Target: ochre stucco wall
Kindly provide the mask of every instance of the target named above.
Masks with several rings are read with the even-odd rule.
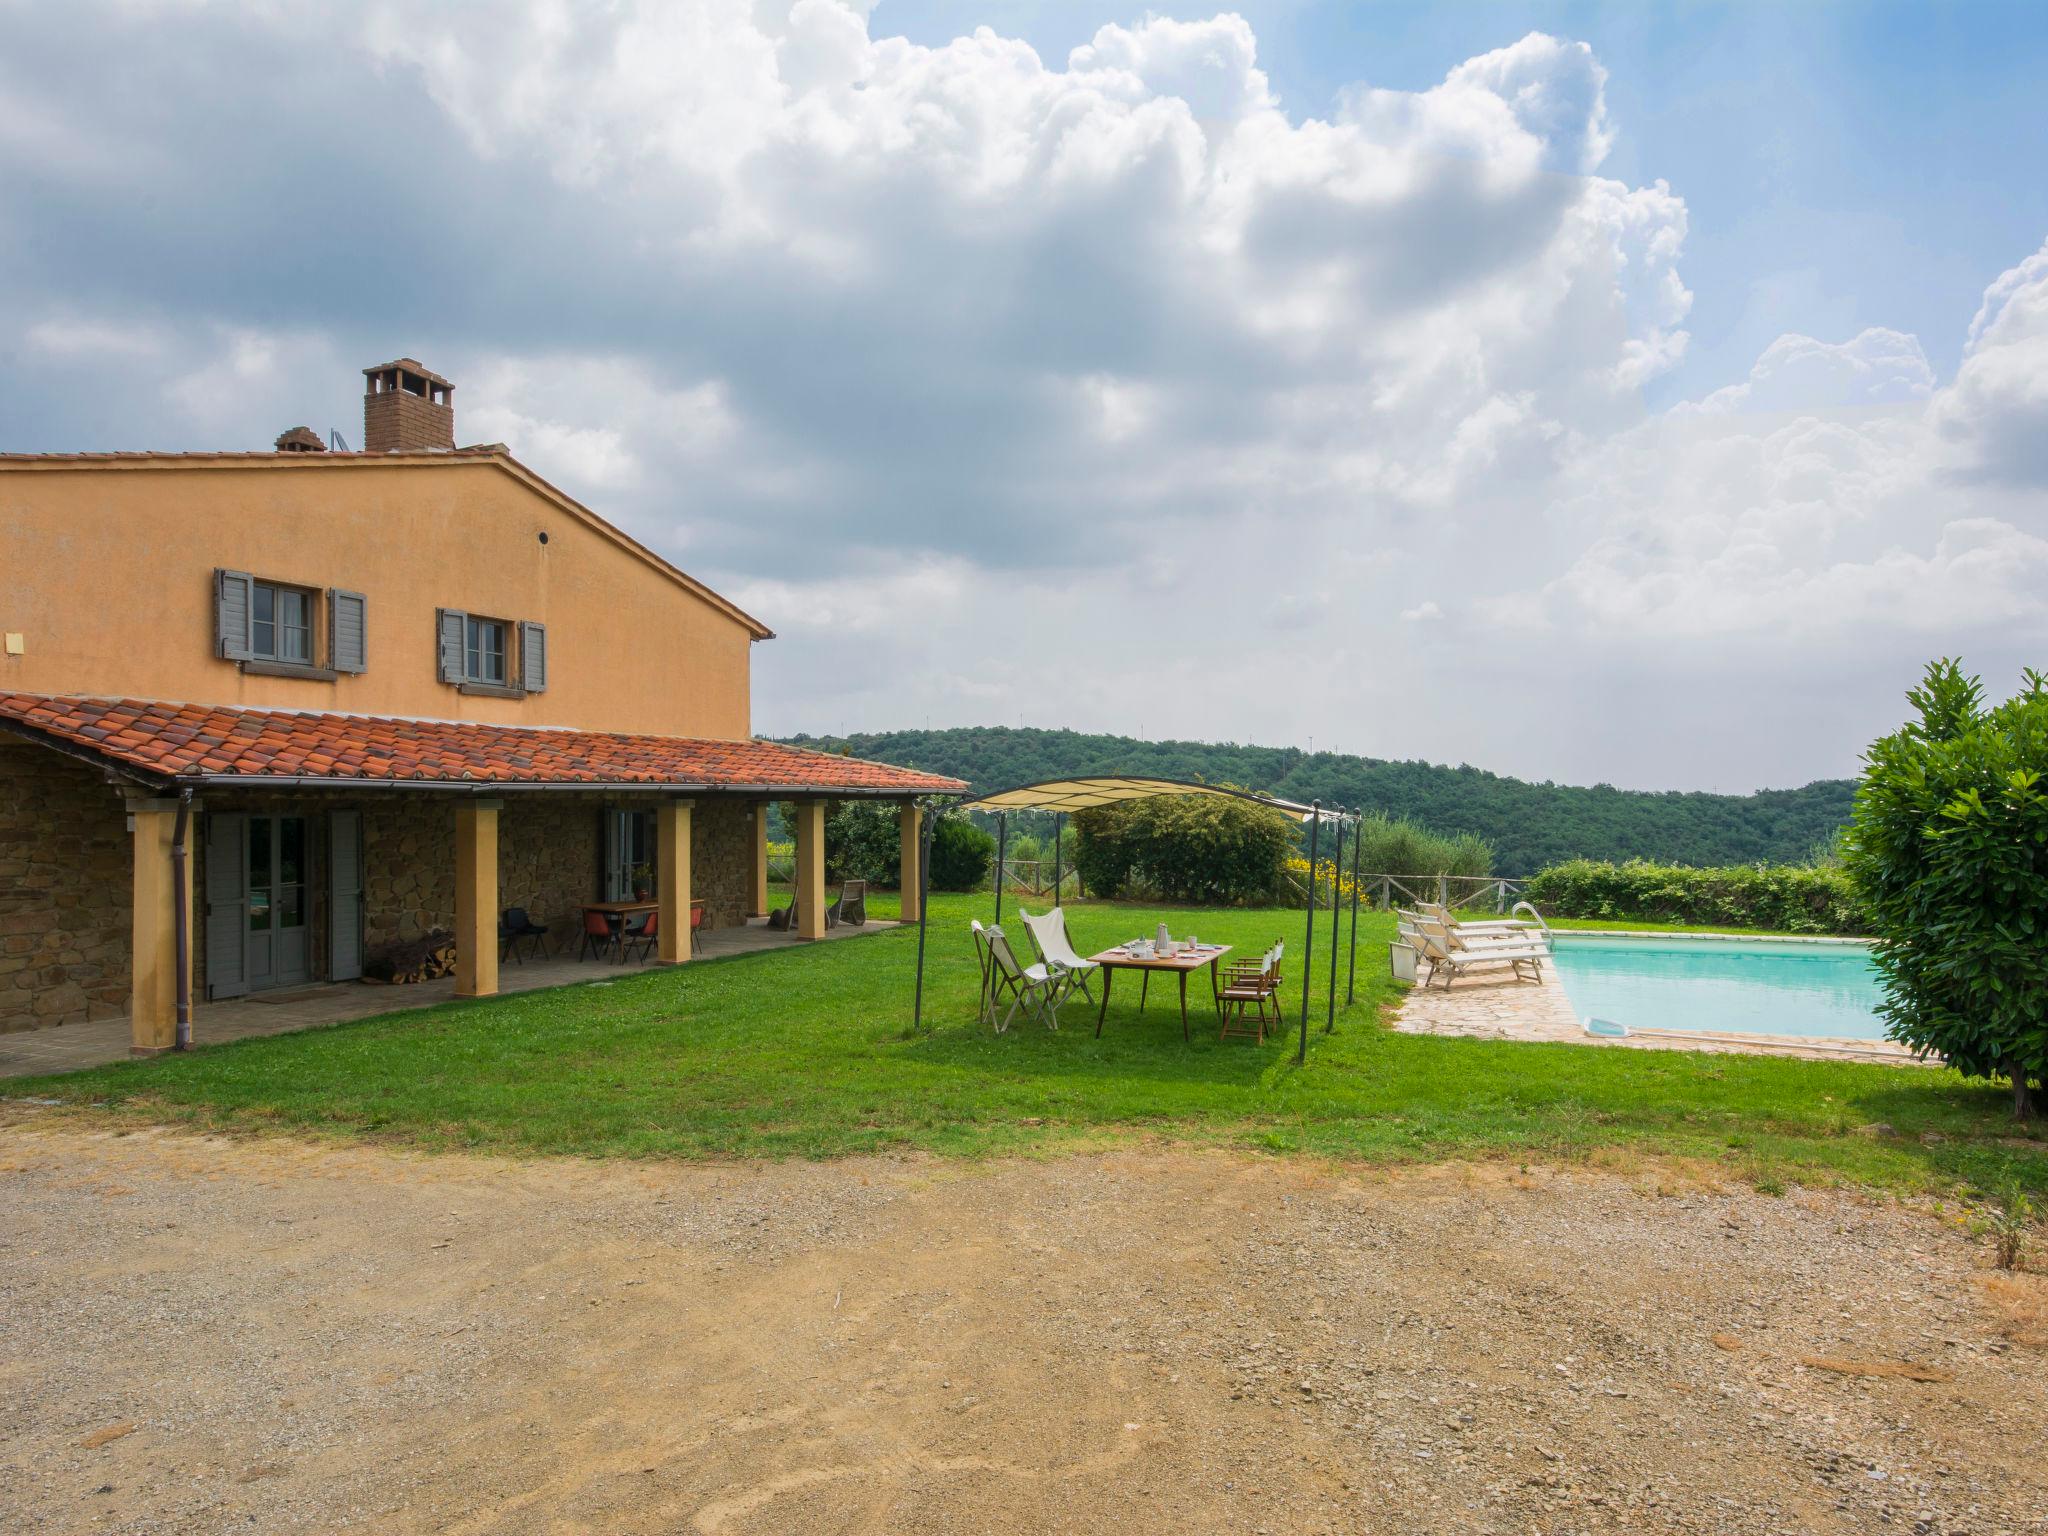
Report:
[[[24,635],[25,655],[0,655],[0,690],[116,696],[736,739],[749,735],[749,627],[529,484],[517,471],[491,459],[384,459],[304,454],[188,462],[144,460],[0,465],[0,630]],[[368,671],[329,682],[251,675],[215,653],[214,570],[221,567],[307,588],[352,590],[368,596]],[[548,690],[513,700],[467,695],[437,678],[436,608],[548,625]]]

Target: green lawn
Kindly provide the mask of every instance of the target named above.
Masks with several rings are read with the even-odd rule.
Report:
[[[934,899],[924,1033],[909,1030],[916,931],[714,962],[507,998],[468,1002],[4,1087],[8,1096],[63,1100],[100,1119],[166,1122],[228,1132],[278,1128],[450,1148],[627,1157],[828,1156],[908,1147],[966,1155],[1068,1146],[1136,1135],[1386,1163],[1452,1157],[1550,1158],[1663,1156],[1704,1159],[1764,1184],[1841,1180],[1901,1190],[1991,1189],[2009,1180],[2048,1190],[2048,1143],[2014,1133],[1999,1089],[1929,1069],[1401,1036],[1380,1027],[1380,1009],[1397,995],[1384,959],[1392,921],[1374,913],[1361,919],[1357,1002],[1326,1036],[1319,993],[1306,1069],[1286,1042],[1221,1041],[1199,1007],[1194,1041],[1184,1044],[1169,993],[1140,1015],[1124,977],[1099,1041],[1091,1009],[1071,1005],[1058,1034],[1022,1022],[1002,1037],[974,1021],[976,974],[965,921],[988,912],[988,897]],[[1284,935],[1297,964],[1287,1006],[1299,1007],[1300,913],[1166,913],[1171,928],[1255,950]],[[1078,943],[1092,949],[1152,930],[1158,912],[1089,904],[1069,909]],[[1318,987],[1329,930],[1318,934]]]

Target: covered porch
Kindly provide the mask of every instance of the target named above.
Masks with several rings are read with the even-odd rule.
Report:
[[[762,742],[709,742],[510,727],[18,695],[0,699],[0,725],[71,759],[81,818],[103,828],[105,872],[125,886],[125,910],[99,914],[105,1003],[29,1035],[126,1030],[125,1049],[140,1055],[406,1008],[618,974],[621,936],[634,966],[666,965],[846,936],[893,924],[830,927],[824,827],[831,802],[855,797],[896,803],[906,871],[916,870],[925,795],[954,793],[956,781]],[[768,814],[778,803],[796,844],[793,922],[769,929]],[[412,974],[379,967],[379,956],[426,945],[436,952],[427,980],[400,986],[361,985],[364,976]],[[67,896],[56,888],[33,915],[61,945]],[[508,929],[523,915],[547,927],[545,959]],[[37,853],[53,888],[73,878],[56,846]],[[17,1039],[0,1019],[0,1041],[37,1059],[60,1043]],[[908,878],[903,920],[916,920],[918,881]]]

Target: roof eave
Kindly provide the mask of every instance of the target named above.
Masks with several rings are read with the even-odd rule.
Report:
[[[126,762],[114,754],[68,739],[24,721],[0,717],[0,731],[49,749],[103,771],[111,778],[125,779],[153,791],[163,790],[176,782],[176,776],[151,772]]]

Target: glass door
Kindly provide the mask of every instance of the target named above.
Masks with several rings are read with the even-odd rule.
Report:
[[[247,959],[249,988],[256,990],[299,984],[310,980],[310,949],[306,894],[307,823],[304,817],[251,815],[247,824]]]
[[[631,901],[639,888],[654,889],[654,812],[617,810],[605,813],[606,829],[604,900]]]

